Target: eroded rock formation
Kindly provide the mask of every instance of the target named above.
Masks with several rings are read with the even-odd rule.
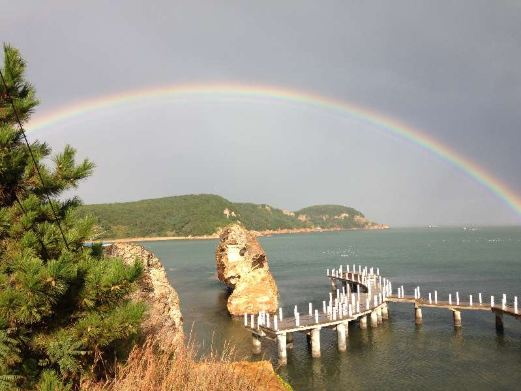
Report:
[[[275,312],[278,307],[278,290],[274,279],[269,269],[267,256],[254,235],[239,224],[232,224],[221,231],[219,244],[216,250],[216,262],[218,278],[233,290],[228,299],[227,306],[229,313],[235,316],[256,313],[260,311]]]
[[[126,263],[133,263],[137,258],[143,265],[144,274],[140,284],[139,289],[133,294],[133,298],[148,303],[148,308],[147,317],[143,324],[143,331],[146,336],[154,336],[161,345],[165,345],[183,343],[183,338],[182,317],[179,298],[177,293],[169,282],[164,268],[159,259],[151,252],[139,245],[131,243],[114,243],[105,249],[107,255],[121,258]]]

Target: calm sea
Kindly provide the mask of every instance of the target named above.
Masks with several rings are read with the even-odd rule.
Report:
[[[415,326],[413,306],[406,304],[390,304],[390,321],[375,329],[360,330],[355,323],[349,327],[348,352],[338,353],[336,349],[336,333],[332,330],[321,330],[322,358],[312,360],[304,334],[295,335],[294,349],[288,351],[288,365],[277,370],[296,390],[371,389],[486,390],[521,389],[521,322],[507,317],[503,336],[496,333],[493,314],[482,312],[462,312],[463,327],[459,332],[454,330],[450,310],[423,309],[423,326]],[[472,232],[458,228],[414,229],[394,229],[383,231],[354,231],[274,236],[259,239],[268,255],[271,269],[279,287],[281,303],[287,313],[291,313],[296,303],[305,312],[309,301],[319,304],[328,295],[329,285],[325,273],[326,268],[353,263],[380,267],[381,273],[389,278],[395,287],[404,285],[406,294],[412,294],[415,286],[420,284],[424,297],[429,291],[438,290],[440,300],[458,291],[462,298],[480,292],[485,296],[507,294],[510,301],[515,294],[521,296],[521,227],[480,228]],[[242,328],[242,320],[231,320],[226,311],[225,287],[216,279],[214,253],[217,241],[169,241],[144,243],[161,258],[173,285],[180,295],[186,333],[193,333],[203,352],[211,345],[219,349],[226,341],[236,346],[239,358],[250,358],[251,336]],[[266,341],[263,345],[263,358],[271,360],[276,365],[276,347],[274,342]]]

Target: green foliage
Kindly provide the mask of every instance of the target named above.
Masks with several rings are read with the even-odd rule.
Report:
[[[141,263],[126,265],[122,260],[104,257],[99,246],[88,248],[82,244],[92,235],[94,220],[88,217],[78,217],[75,211],[81,204],[78,198],[64,199],[63,192],[76,188],[79,182],[91,174],[94,166],[88,159],[76,164],[74,149],[67,145],[61,153],[51,156],[51,149],[44,143],[31,141],[32,157],[17,123],[7,92],[12,97],[20,119],[26,122],[37,103],[34,88],[24,79],[25,65],[17,50],[4,44],[4,61],[2,71],[8,87],[0,86],[0,385],[0,389],[35,388],[42,390],[68,390],[78,386],[81,376],[96,376],[112,362],[121,345],[127,345],[137,336],[145,308],[142,304],[129,301],[129,297],[142,273]]]
[[[293,213],[262,204],[246,203],[234,203],[216,195],[204,194],[169,197],[131,202],[81,206],[79,216],[93,216],[101,229],[101,234],[97,237],[108,238],[170,236],[192,236],[209,235],[217,232],[221,228],[233,222],[240,221],[249,229],[261,231],[269,230],[311,228],[315,227],[328,228],[365,228],[369,223],[362,220],[356,220],[355,215],[363,219],[363,214],[353,208],[337,205],[312,206]],[[300,220],[298,216],[306,216],[306,220]],[[223,212],[228,211],[228,216]]]
[[[362,228],[371,223],[366,220],[364,215],[356,209],[340,205],[318,205],[305,208],[295,212],[300,215],[305,215],[310,223],[315,226],[319,226],[323,228],[334,228],[336,227],[345,229],[358,228]]]

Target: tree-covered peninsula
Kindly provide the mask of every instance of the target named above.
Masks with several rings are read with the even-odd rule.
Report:
[[[211,235],[232,222],[240,222],[248,229],[258,231],[293,230],[304,229],[370,229],[384,227],[370,221],[358,210],[340,205],[323,205],[311,206],[294,212],[276,208],[266,204],[242,203],[232,202],[218,195],[206,194],[194,194],[120,203],[87,205],[80,208],[81,215],[91,215],[96,219],[99,229],[99,238],[120,238]]]

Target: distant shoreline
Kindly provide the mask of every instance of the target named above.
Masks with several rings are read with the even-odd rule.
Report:
[[[256,231],[252,230],[258,237],[268,237],[274,235],[307,233],[326,232],[347,231],[380,230],[390,229],[390,227],[386,225],[379,225],[374,227],[364,228],[351,228],[347,229],[339,228],[326,228],[322,229],[314,228],[285,229]],[[98,243],[100,242],[105,243],[138,242],[164,241],[175,240],[214,240],[219,238],[219,234],[211,234],[213,235],[189,236],[170,236],[148,237],[119,238],[117,239],[104,239],[92,241]]]

